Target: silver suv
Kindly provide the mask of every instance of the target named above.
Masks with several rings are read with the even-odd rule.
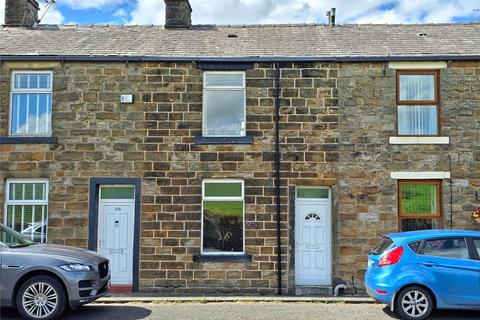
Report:
[[[108,293],[110,281],[109,261],[96,253],[88,250],[58,245],[37,244],[12,229],[0,224],[0,306],[16,306],[21,316],[27,319],[55,319],[62,315],[67,306],[73,308],[91,302]]]

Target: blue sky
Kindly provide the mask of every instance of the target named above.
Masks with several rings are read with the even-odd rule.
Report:
[[[298,0],[190,0],[193,10],[193,23],[202,24],[214,23],[219,24],[285,23],[298,23],[305,22],[325,23],[325,11],[332,7],[337,7],[337,23],[430,23],[453,22],[480,22],[480,1],[470,0]],[[56,5],[44,16],[43,23],[105,24],[164,24],[164,0],[56,0]],[[4,0],[0,0],[0,22],[3,22]],[[43,10],[45,6],[45,0],[38,0]]]

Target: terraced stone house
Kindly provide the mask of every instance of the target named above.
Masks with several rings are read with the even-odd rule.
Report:
[[[110,259],[114,290],[153,292],[160,294],[311,294],[331,292],[335,277],[346,281],[350,290],[361,289],[368,251],[386,233],[402,230],[438,228],[478,228],[470,213],[479,205],[480,177],[480,24],[370,25],[305,24],[299,25],[191,25],[191,8],[187,0],[166,0],[166,26],[37,25],[38,3],[34,0],[6,0],[5,24],[0,30],[0,197],[2,222],[37,241],[76,246],[98,251]]]

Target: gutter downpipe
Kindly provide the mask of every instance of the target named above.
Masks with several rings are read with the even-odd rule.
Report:
[[[281,184],[280,175],[280,160],[281,156],[280,151],[280,130],[279,126],[280,114],[280,65],[278,61],[274,63],[275,67],[275,192],[276,210],[277,244],[277,279],[278,283],[277,292],[278,295],[282,295],[282,275],[281,252],[281,213],[280,182]]]

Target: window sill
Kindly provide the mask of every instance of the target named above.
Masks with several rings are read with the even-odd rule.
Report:
[[[58,138],[56,137],[46,137],[36,136],[38,137],[32,136],[28,137],[18,136],[0,136],[0,144],[57,144],[58,142]]]
[[[253,257],[249,254],[231,255],[215,255],[211,254],[213,255],[194,255],[193,257],[193,261],[196,262],[220,262],[218,263],[225,262],[241,262],[239,263],[247,262],[251,262]]]
[[[195,136],[195,144],[200,145],[204,145],[211,144],[215,145],[228,144],[253,144],[253,136],[233,137],[211,137],[199,136]]]
[[[414,137],[410,136],[408,137],[404,137],[398,136],[400,137],[390,137],[389,139],[389,143],[392,144],[449,144],[449,137]]]

